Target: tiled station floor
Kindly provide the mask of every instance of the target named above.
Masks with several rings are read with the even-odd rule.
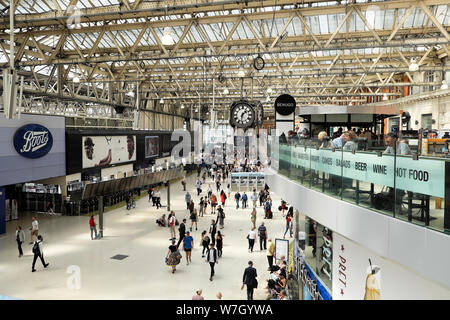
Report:
[[[202,288],[205,299],[215,299],[217,292],[222,292],[224,299],[246,299],[246,290],[240,290],[243,272],[249,259],[253,261],[258,273],[259,286],[255,293],[254,299],[266,299],[266,294],[264,288],[268,277],[266,251],[259,251],[258,241],[254,253],[249,253],[246,236],[251,227],[250,216],[251,208],[235,210],[234,192],[225,207],[226,219],[225,219],[223,256],[216,267],[216,274],[213,281],[209,281],[209,264],[201,258],[200,235],[203,230],[208,230],[211,218],[216,217],[209,214],[199,218],[198,231],[193,231],[195,248],[192,253],[192,264],[186,265],[185,254],[174,275],[165,263],[164,259],[168,250],[170,234],[169,228],[158,227],[154,221],[164,213],[168,213],[165,207],[158,210],[149,203],[147,198],[138,199],[136,209],[127,211],[124,207],[105,213],[105,223],[104,238],[100,240],[90,240],[89,216],[38,216],[40,231],[44,238],[44,257],[51,265],[45,270],[39,260],[36,265],[37,272],[31,273],[32,255],[28,228],[32,225],[30,216],[23,215],[20,220],[7,223],[7,234],[0,237],[0,295],[22,299],[191,299],[197,288]],[[271,239],[282,238],[285,221],[276,208],[280,205],[280,197],[272,193],[274,216],[272,220],[263,220],[263,207],[258,207],[257,227],[264,221]],[[185,194],[179,181],[171,185],[171,209],[175,211],[178,219],[186,218],[190,227],[189,215],[184,200]],[[24,256],[19,258],[14,234],[15,226],[21,224],[25,231]],[[187,190],[193,195],[197,210],[199,201],[194,184],[196,178],[195,174],[187,178]],[[80,267],[80,289],[75,289],[68,285],[73,274],[67,272]],[[118,254],[129,255],[126,259],[119,261],[110,258]],[[166,204],[166,191],[162,190],[162,205]],[[203,186],[203,195],[205,195],[207,186]],[[215,186],[210,179],[211,186],[215,191]]]

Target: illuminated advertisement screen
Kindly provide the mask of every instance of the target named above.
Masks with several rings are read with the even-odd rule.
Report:
[[[155,157],[158,156],[159,152],[159,137],[157,136],[146,136],[145,139],[145,158]]]
[[[136,137],[131,135],[127,136],[86,136],[82,137],[82,168],[100,167],[127,162],[134,161],[136,160]]]

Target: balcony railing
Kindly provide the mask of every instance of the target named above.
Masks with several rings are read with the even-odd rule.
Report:
[[[367,142],[362,146],[354,142],[342,148],[323,147],[322,141],[310,139],[304,139],[282,143],[276,138],[272,138],[269,147],[271,159],[271,166],[281,174],[310,189],[315,190],[348,202],[406,221],[443,232],[450,233],[450,159],[442,157],[428,157],[415,154],[401,155],[410,148],[398,145],[405,142],[396,142],[396,145],[389,148],[381,144],[368,146]]]

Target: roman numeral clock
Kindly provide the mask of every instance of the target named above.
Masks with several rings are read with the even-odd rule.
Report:
[[[256,117],[255,113],[254,106],[245,100],[240,100],[231,104],[230,111],[230,125],[235,128],[247,129],[254,126]]]

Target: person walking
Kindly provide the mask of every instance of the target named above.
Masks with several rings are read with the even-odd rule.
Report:
[[[257,288],[258,283],[256,277],[257,279],[257,272],[255,268],[253,268],[253,262],[249,260],[248,265],[248,266],[245,270],[243,276],[243,281],[242,290],[245,284],[247,287],[247,300],[253,300],[253,293],[255,288]]]
[[[242,196],[242,207],[243,209],[247,208],[247,203],[248,197],[245,192],[244,192]]]
[[[18,226],[16,230],[16,241],[18,246],[19,256],[18,256],[19,258],[23,256],[22,244],[25,240],[25,234],[21,227],[22,226]]]
[[[216,207],[218,202],[217,198],[215,194],[211,194],[210,200],[211,204],[211,214],[215,214],[216,212]]]
[[[91,215],[89,222],[90,230],[90,231],[91,240],[97,239],[97,232],[96,225],[94,217],[94,215]],[[93,234],[95,231],[95,238],[93,238]]]
[[[171,215],[169,219],[168,224],[170,229],[171,237],[169,240],[174,240],[176,239],[175,234],[175,227],[176,221],[175,212],[173,211],[171,211]]]
[[[211,271],[209,280],[212,281],[215,274],[215,269],[214,271],[215,264],[218,264],[217,250],[214,248],[214,244],[212,242],[210,245],[210,249],[207,251],[206,260],[210,265]]]
[[[181,242],[182,242],[185,237],[186,233],[186,219],[183,219],[181,224],[180,224],[178,229],[179,233],[179,239],[178,241],[177,246],[178,248]]]
[[[196,292],[196,296],[195,294],[192,298],[192,300],[204,300],[204,297],[202,295],[202,289],[197,289]]]
[[[208,231],[204,230],[201,235],[202,239],[202,240],[201,244],[203,248],[202,253],[202,258],[206,257],[205,256],[205,250],[207,253],[208,247],[209,249],[210,239],[208,235],[207,236],[207,232]]]
[[[253,228],[256,228],[256,224],[257,214],[256,208],[254,207],[251,213],[251,221],[253,225]]]
[[[267,254],[267,258],[269,266],[268,271],[271,271],[272,269],[273,263],[273,259],[275,255],[275,244],[273,243],[271,238],[269,238],[268,241]]]
[[[253,203],[253,208],[256,208],[257,205],[258,195],[256,192],[256,191],[255,189],[252,195],[251,194],[251,199]]]
[[[212,189],[209,183],[208,185],[208,190],[207,188],[208,195],[208,199],[211,197],[212,193]]]
[[[187,193],[186,191],[185,200],[187,208],[188,209],[189,209],[189,205],[191,200],[191,196],[188,191]]]
[[[155,190],[155,202],[157,209],[161,208],[162,207],[161,202],[161,192],[159,190]]]
[[[231,188],[229,183],[227,186],[226,194],[227,192],[227,198],[230,198],[231,196]]]
[[[172,240],[168,252],[166,256],[166,264],[171,267],[172,267],[172,273],[175,273],[176,269],[176,264],[177,266],[180,262],[182,257],[176,245],[174,244],[176,243],[175,240]]]
[[[224,224],[225,214],[223,209],[219,204],[218,210],[217,208],[218,214],[218,219],[220,227],[220,229],[223,229],[224,228]]]
[[[211,221],[210,229],[209,232],[211,236],[211,242],[214,246],[215,244],[215,235],[217,231],[217,220],[216,222],[213,218]]]
[[[186,254],[187,265],[189,265],[190,262],[191,264],[191,256],[192,250],[194,246],[194,240],[189,231],[187,231],[185,237],[183,237],[183,247]]]
[[[202,181],[201,183],[200,179],[197,179],[196,184],[197,192],[197,196],[199,196],[202,191],[201,189]]]
[[[239,204],[241,197],[240,193],[239,192],[239,191],[235,193],[236,209],[240,208],[239,207]]]
[[[198,221],[198,214],[197,209],[193,208],[195,209],[191,212],[190,216],[191,224],[190,230],[191,232],[194,225],[195,223],[195,230],[198,230],[197,219]]]
[[[225,202],[227,198],[227,197],[224,191],[222,189],[220,194],[222,206],[225,206]]]
[[[188,207],[190,213],[191,215],[194,210],[195,205],[194,204],[193,200],[191,199],[189,204]]]
[[[253,249],[256,237],[256,232],[254,227],[252,227],[251,232],[250,230],[247,236],[248,241],[249,245],[249,252],[253,252]]]
[[[265,194],[264,190],[261,190],[259,193],[259,198],[260,206],[262,207],[264,205],[265,199]]]
[[[153,188],[151,186],[148,191],[148,201],[149,203],[152,199]],[[154,202],[153,205],[154,207]]]
[[[258,229],[258,233],[260,241],[260,251],[263,251],[263,244],[264,246],[264,250],[267,250],[266,242],[267,238],[267,230],[264,224],[264,222],[262,222]]]
[[[40,234],[39,236],[38,234],[37,239],[34,243],[32,250],[32,251],[34,255],[32,265],[32,272],[35,272],[35,264],[38,257],[39,257],[45,269],[46,268],[47,268],[49,264],[50,263],[45,263],[43,251],[43,246],[42,241],[43,243],[43,238]]]
[[[183,179],[182,178],[181,183],[183,187],[183,191],[186,191],[186,181],[184,176]]]
[[[216,186],[217,192],[220,192],[220,185],[221,187],[220,179],[220,175],[218,175],[216,181]]]
[[[29,244],[32,245],[34,243],[33,240],[33,236],[36,236],[36,240],[38,238],[39,232],[39,225],[38,221],[34,215],[32,218],[32,226],[29,230],[31,231],[31,235],[30,242]]]
[[[218,253],[218,254],[219,259],[222,255],[223,243],[223,235],[220,230],[217,232],[216,239],[216,246]]]
[[[283,237],[284,240],[285,238],[285,236],[288,231],[290,231],[290,237],[292,238],[291,220],[291,215],[289,214],[287,215],[286,216],[286,227]]]
[[[199,210],[199,216],[203,217],[204,212],[205,200],[204,202],[203,197],[200,198],[199,207],[200,205]]]

